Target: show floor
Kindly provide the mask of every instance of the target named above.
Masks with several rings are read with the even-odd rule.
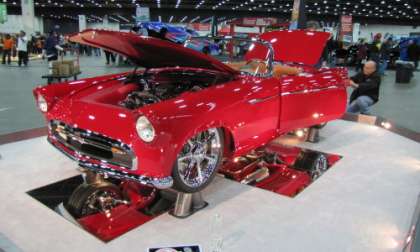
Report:
[[[47,80],[40,77],[48,73],[48,63],[42,60],[30,61],[29,67],[18,67],[15,62],[10,66],[0,64],[0,135],[33,128],[45,126],[44,120],[36,107],[32,92],[36,86],[47,84]],[[132,67],[127,67],[105,66],[105,57],[103,54],[102,57],[81,57],[80,62],[82,74],[78,78],[84,78],[102,75],[129,71]],[[66,59],[71,59],[76,58],[69,55]]]
[[[44,120],[35,105],[32,93],[32,89],[38,85],[47,83],[40,77],[48,72],[47,62],[40,60],[30,62],[30,66],[20,68],[15,65],[11,66],[0,65],[0,135],[32,128],[36,128],[45,126]],[[384,77],[381,89],[380,102],[376,104],[372,110],[372,114],[384,117],[394,121],[407,128],[415,131],[420,132],[420,111],[418,108],[418,99],[420,96],[420,72],[415,72],[415,77],[410,84],[395,84],[395,71],[387,71],[387,75]],[[83,73],[81,78],[128,71],[133,68],[109,66],[105,66],[105,58],[103,54],[101,58],[93,56],[80,58],[81,69]]]
[[[276,140],[284,143],[295,144],[324,152],[342,155],[343,159],[319,179],[295,198],[284,197],[273,193],[234,182],[218,177],[203,194],[210,205],[203,210],[186,219],[177,219],[168,214],[164,214],[108,243],[104,243],[71,223],[26,194],[30,190],[77,175],[76,164],[50,146],[43,137],[0,146],[1,159],[0,166],[0,232],[24,251],[145,251],[148,247],[190,244],[200,244],[204,251],[210,251],[214,243],[222,241],[221,251],[358,251],[401,251],[409,227],[420,188],[420,144],[377,127],[339,120],[329,124],[321,131],[322,139],[318,144],[300,143],[289,137]],[[0,249],[4,245],[0,238]]]

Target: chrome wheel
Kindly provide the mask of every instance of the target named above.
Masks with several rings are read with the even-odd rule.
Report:
[[[223,138],[219,130],[215,128],[211,128],[198,134],[194,137],[187,141],[177,158],[177,174],[182,183],[187,187],[193,190],[205,186],[211,179],[216,171],[221,159],[223,145],[222,140]]]
[[[82,209],[82,215],[85,216],[100,212],[107,213],[115,207],[120,204],[121,204],[121,199],[119,195],[115,192],[111,191],[97,191],[88,197]]]
[[[310,171],[310,175],[312,179],[313,180],[314,180],[320,177],[323,173],[327,171],[328,167],[328,161],[325,155],[319,155],[317,159],[315,161],[314,166]]]

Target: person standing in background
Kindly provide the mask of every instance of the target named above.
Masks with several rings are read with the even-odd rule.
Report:
[[[36,53],[38,54],[42,54],[43,42],[41,37],[37,39],[36,42]]]
[[[106,65],[110,65],[111,61],[114,64],[116,61],[115,55],[112,52],[105,50],[104,51],[106,58]]]
[[[410,40],[409,45],[407,51],[409,61],[410,61],[414,62],[415,66],[415,69],[419,68],[418,67],[418,63],[420,56],[420,47],[416,44],[414,40]]]
[[[21,31],[18,37],[17,42],[18,61],[19,68],[22,64],[23,63],[25,67],[26,66],[28,65],[28,40],[24,31]]]
[[[3,41],[3,53],[2,64],[6,64],[6,57],[7,59],[7,64],[10,65],[11,63],[11,56],[14,45],[14,41],[13,40],[9,34],[6,34],[5,38]]]
[[[380,58],[381,42],[382,34],[379,33],[375,35],[375,36],[372,43],[369,46],[369,60],[374,61],[379,67],[380,62]]]
[[[63,50],[63,48],[59,46],[59,42],[58,39],[57,34],[55,31],[51,31],[49,34],[49,36],[46,40],[44,50],[45,48],[48,62],[54,61],[58,59],[58,50]]]
[[[385,72],[388,67],[388,63],[390,59],[390,55],[392,47],[392,38],[388,38],[382,45],[380,51],[380,58],[379,73],[382,76],[386,75],[385,74]]]
[[[65,37],[61,34],[59,35],[57,35],[58,40],[58,44],[61,49],[62,47],[62,50],[59,50],[60,55],[65,56],[66,56],[66,51],[63,49],[66,48],[66,44]]]
[[[93,48],[94,52],[94,53],[96,57],[100,57],[101,55],[101,49],[96,47]]]
[[[363,66],[367,58],[368,47],[364,40],[361,40],[358,46],[357,56],[356,63],[356,72],[357,72],[362,69],[363,69]]]

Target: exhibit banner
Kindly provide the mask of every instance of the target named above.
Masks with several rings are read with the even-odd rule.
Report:
[[[2,23],[2,24],[6,22],[7,22],[7,8],[6,4],[1,3],[0,6],[0,23]]]
[[[341,22],[340,30],[340,40],[344,42],[351,43],[353,42],[353,23],[352,16],[350,16],[343,15],[340,20]]]
[[[188,24],[188,27],[197,31],[210,31],[211,27],[212,26],[208,23],[190,23],[192,24]]]
[[[247,26],[268,26],[273,25],[278,23],[278,19],[276,18],[244,18],[239,22],[235,22],[235,24]]]
[[[254,26],[256,23],[257,18],[243,18],[242,23],[244,25],[250,26]]]
[[[217,31],[220,33],[228,35],[231,34],[231,26],[229,25],[224,25]]]
[[[149,7],[143,7],[137,6],[136,11],[136,21],[137,23],[142,22],[146,22],[150,21],[150,11]]]

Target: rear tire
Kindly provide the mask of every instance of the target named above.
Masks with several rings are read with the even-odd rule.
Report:
[[[294,164],[295,169],[306,171],[313,181],[320,177],[320,176],[328,170],[328,160],[325,154],[320,153],[312,151],[302,151],[299,155]]]

